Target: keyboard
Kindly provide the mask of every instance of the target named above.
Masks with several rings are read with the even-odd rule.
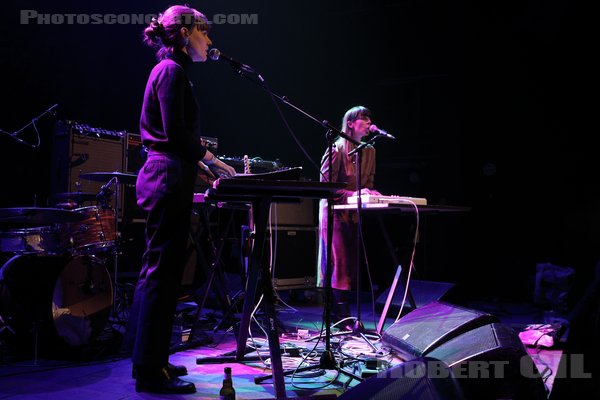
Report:
[[[361,197],[361,203],[366,204],[407,204],[414,203],[417,205],[427,205],[427,198],[411,197],[396,195],[385,195],[363,194]],[[356,204],[359,197],[355,195],[347,197],[347,204]]]

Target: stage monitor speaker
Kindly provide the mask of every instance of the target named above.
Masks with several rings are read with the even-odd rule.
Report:
[[[454,377],[452,370],[442,361],[425,357],[405,362],[371,377],[342,394],[338,399],[343,400],[458,400],[466,399],[459,384]]]
[[[497,317],[490,314],[481,312],[442,302],[435,301],[416,309],[405,315],[383,332],[382,342],[393,349],[403,360],[409,360],[426,354],[443,343],[474,328],[487,324],[498,321]]]
[[[454,283],[417,280],[412,279],[409,288],[415,302],[417,308],[427,304],[433,301],[439,301],[454,287]],[[396,289],[390,305],[390,309],[389,313],[398,312],[401,305],[404,294],[404,288],[401,284]],[[390,288],[388,288],[379,295],[376,301],[376,305],[380,307],[384,306],[388,296]],[[407,300],[405,307],[406,311],[412,309],[411,305]]]
[[[479,399],[546,399],[547,395],[545,386],[533,361],[526,351],[515,330],[508,326],[498,323],[494,323],[481,326],[466,332],[442,344],[427,353],[427,356],[443,361],[454,371],[463,391],[468,398]]]

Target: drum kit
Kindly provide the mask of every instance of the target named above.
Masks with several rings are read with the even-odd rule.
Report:
[[[115,301],[118,243],[118,185],[135,185],[136,175],[117,172],[93,172],[79,175],[83,179],[107,182],[98,194],[71,192],[55,195],[56,208],[23,207],[17,208],[0,208],[0,252],[4,262],[0,269],[0,339],[8,332],[17,342],[25,344],[34,338],[36,355],[38,338],[50,343],[60,342],[71,348],[77,348],[90,344],[105,328]],[[106,262],[112,255],[115,261],[115,273],[112,278],[105,266]],[[107,198],[114,193],[109,189],[114,184],[116,193],[115,210],[108,206]],[[94,202],[98,204],[84,206],[85,202]]]

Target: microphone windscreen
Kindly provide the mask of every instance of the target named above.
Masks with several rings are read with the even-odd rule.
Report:
[[[212,48],[209,52],[209,58],[212,60],[216,61],[219,59],[220,55],[221,54],[219,50],[215,48]]]

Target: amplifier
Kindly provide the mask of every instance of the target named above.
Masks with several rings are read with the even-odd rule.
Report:
[[[71,167],[69,173],[69,182],[68,191],[72,192],[77,191],[97,193],[105,182],[98,182],[78,178],[82,174],[92,172],[109,172],[122,171],[123,161],[123,147],[121,141],[116,141],[112,138],[108,138],[92,136],[85,136],[73,133],[71,141]]]
[[[291,226],[315,226],[317,222],[315,218],[318,201],[314,199],[306,198],[296,202],[276,203],[271,203],[271,222],[278,225]]]
[[[148,152],[148,148],[142,144],[141,134],[127,133],[125,140],[125,161],[124,159],[125,172],[130,173],[137,174],[147,158]],[[218,140],[217,138],[201,136],[200,139],[201,144],[213,153],[217,153]]]
[[[99,182],[81,179],[79,178],[80,174],[94,172],[114,172],[123,170],[123,144],[124,132],[110,131],[98,128],[94,128],[71,121],[57,121],[52,146],[51,179],[51,193],[77,192],[92,193],[97,193],[105,182]]]
[[[141,135],[132,133],[128,133],[126,137],[125,146],[125,153],[124,151],[125,158],[124,162],[125,168],[125,172],[130,173],[137,174],[143,165],[147,157],[147,153],[148,149],[142,144]]]
[[[124,153],[124,164],[125,172],[134,174],[138,174],[144,163],[147,157],[148,151],[147,147],[143,146],[140,134],[128,133],[125,140]],[[137,205],[136,191],[134,186],[123,186],[123,217],[125,221],[140,222],[145,221],[145,213]]]
[[[298,226],[290,226],[288,227],[277,227],[272,234],[272,238],[276,252],[274,260],[273,283],[275,289],[281,290],[299,288],[314,288],[316,285],[318,228],[314,227]]]

